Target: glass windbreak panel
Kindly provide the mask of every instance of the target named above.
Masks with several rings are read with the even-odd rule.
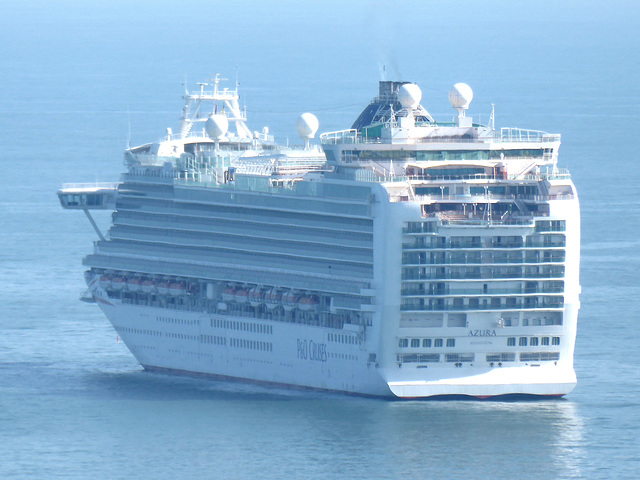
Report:
[[[561,232],[566,230],[566,222],[563,220],[545,221],[536,221],[536,226],[535,228],[536,232]]]
[[[415,190],[416,195],[422,196],[425,195],[429,195],[438,196],[446,194],[448,194],[449,193],[445,192],[446,188],[442,190],[438,187],[416,187]]]
[[[489,160],[489,152],[480,150],[438,150],[434,151],[416,151],[416,160],[420,161],[439,160]]]
[[[542,149],[506,149],[504,150],[497,150],[491,151],[491,158],[494,159],[506,157],[506,158],[521,157],[542,157],[544,150]]]
[[[468,176],[485,175],[485,168],[430,168],[424,170],[424,176],[439,177],[457,177]]]

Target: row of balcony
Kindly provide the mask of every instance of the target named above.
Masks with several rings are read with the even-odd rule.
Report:
[[[410,267],[425,266],[431,266],[435,267],[443,265],[446,266],[472,266],[478,268],[505,265],[540,265],[547,264],[564,263],[565,259],[564,251],[562,255],[546,256],[542,258],[499,259],[487,260],[482,261],[477,259],[446,259],[436,258],[432,259],[426,258],[407,258],[403,258],[402,265]]]
[[[409,272],[405,272],[401,275],[401,279],[406,281],[425,280],[481,280],[504,279],[519,281],[525,281],[541,279],[560,279],[564,278],[564,269],[556,271],[534,272],[521,272],[523,271],[501,273],[497,272],[435,272],[431,273]]]
[[[566,222],[563,220],[539,220],[534,223],[529,219],[525,219],[512,223],[515,225],[529,226],[534,227],[534,231],[537,233],[545,233],[566,232]],[[409,222],[406,227],[403,228],[403,234],[414,234],[435,233],[437,232],[438,222],[434,221],[428,221],[424,222]]]
[[[541,309],[545,310],[554,309],[562,309],[564,305],[563,297],[548,297],[552,300],[537,302],[534,297],[528,302],[508,302],[504,303],[495,301],[493,302],[483,302],[464,304],[446,304],[443,300],[422,304],[404,303],[400,306],[400,310],[406,312],[422,312],[426,311],[451,312],[486,311],[509,310],[536,310]]]
[[[509,249],[526,251],[530,249],[556,249],[566,247],[566,239],[554,241],[537,242],[529,241],[523,243],[519,242],[502,243],[490,242],[480,243],[482,242],[456,243],[451,242],[447,244],[442,237],[427,237],[411,242],[403,243],[403,250],[457,250],[462,249],[475,251],[476,250],[486,251],[493,250],[502,250]]]
[[[521,288],[487,289],[487,291],[475,289],[460,289],[436,288],[431,290],[423,288],[402,288],[402,297],[443,297],[466,296],[470,295],[479,296],[504,295],[524,295],[547,294],[560,294],[564,293],[564,286],[548,286],[539,288]]]

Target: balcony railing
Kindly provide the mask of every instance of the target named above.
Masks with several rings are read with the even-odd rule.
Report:
[[[447,290],[443,292],[437,292],[429,293],[419,289],[410,289],[402,290],[402,297],[430,298],[466,296],[472,296],[489,297],[497,295],[530,295],[553,294],[560,294],[564,293],[564,287],[550,287],[537,289],[529,288],[492,289],[490,289],[485,292],[477,289],[465,289]]]
[[[425,305],[421,306],[411,305],[401,305],[400,310],[404,312],[442,311],[451,312],[486,311],[515,310],[538,310],[561,309],[565,306],[563,302],[554,303],[544,302],[543,303],[529,304],[519,303],[494,305],[490,304],[468,305],[462,305],[458,306],[450,305]]]
[[[445,136],[427,137],[412,139],[415,143],[548,143],[559,142],[562,137],[558,134],[550,134],[545,132],[515,128],[502,128],[500,132],[495,131],[492,135],[484,135],[480,137],[473,137]],[[362,136],[358,130],[352,129],[324,133],[320,135],[321,143],[325,145],[348,144],[364,144],[391,143],[391,139],[376,137],[372,137]],[[386,126],[392,128],[396,126],[395,122],[389,122]]]

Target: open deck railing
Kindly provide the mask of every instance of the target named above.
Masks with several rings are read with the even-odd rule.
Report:
[[[559,142],[562,136],[558,134],[550,134],[546,132],[533,130],[506,127],[492,134],[469,138],[456,136],[438,136],[418,138],[414,139],[416,144],[425,143],[500,143],[504,142],[515,143],[544,143]],[[342,131],[327,132],[320,135],[321,143],[326,145],[347,144],[366,144],[387,143],[391,140],[364,136],[358,130],[352,129],[340,130]]]

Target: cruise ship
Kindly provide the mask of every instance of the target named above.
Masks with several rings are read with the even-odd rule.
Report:
[[[467,114],[474,92],[462,82],[450,89],[451,119],[437,122],[421,104],[422,92],[413,82],[380,81],[378,94],[348,129],[320,135],[322,151],[308,143],[319,127],[314,115],[302,114],[297,125],[306,146],[295,149],[278,147],[267,130],[251,132],[239,107],[237,90],[221,89],[218,77],[194,93],[185,92],[185,107],[179,134],[168,130],[164,139],[125,151],[126,170],[118,183],[93,185],[67,184],[57,192],[63,208],[84,210],[100,238],[84,261],[88,289],[84,299],[97,303],[134,356],[146,370],[201,375],[287,387],[396,398],[421,398],[439,396],[501,397],[510,395],[563,396],[576,386],[573,360],[579,304],[580,219],[578,197],[568,172],[557,167],[560,135],[516,128],[495,129],[493,112],[485,126]],[[95,209],[113,209],[112,224],[106,235],[99,231],[89,211]]]

